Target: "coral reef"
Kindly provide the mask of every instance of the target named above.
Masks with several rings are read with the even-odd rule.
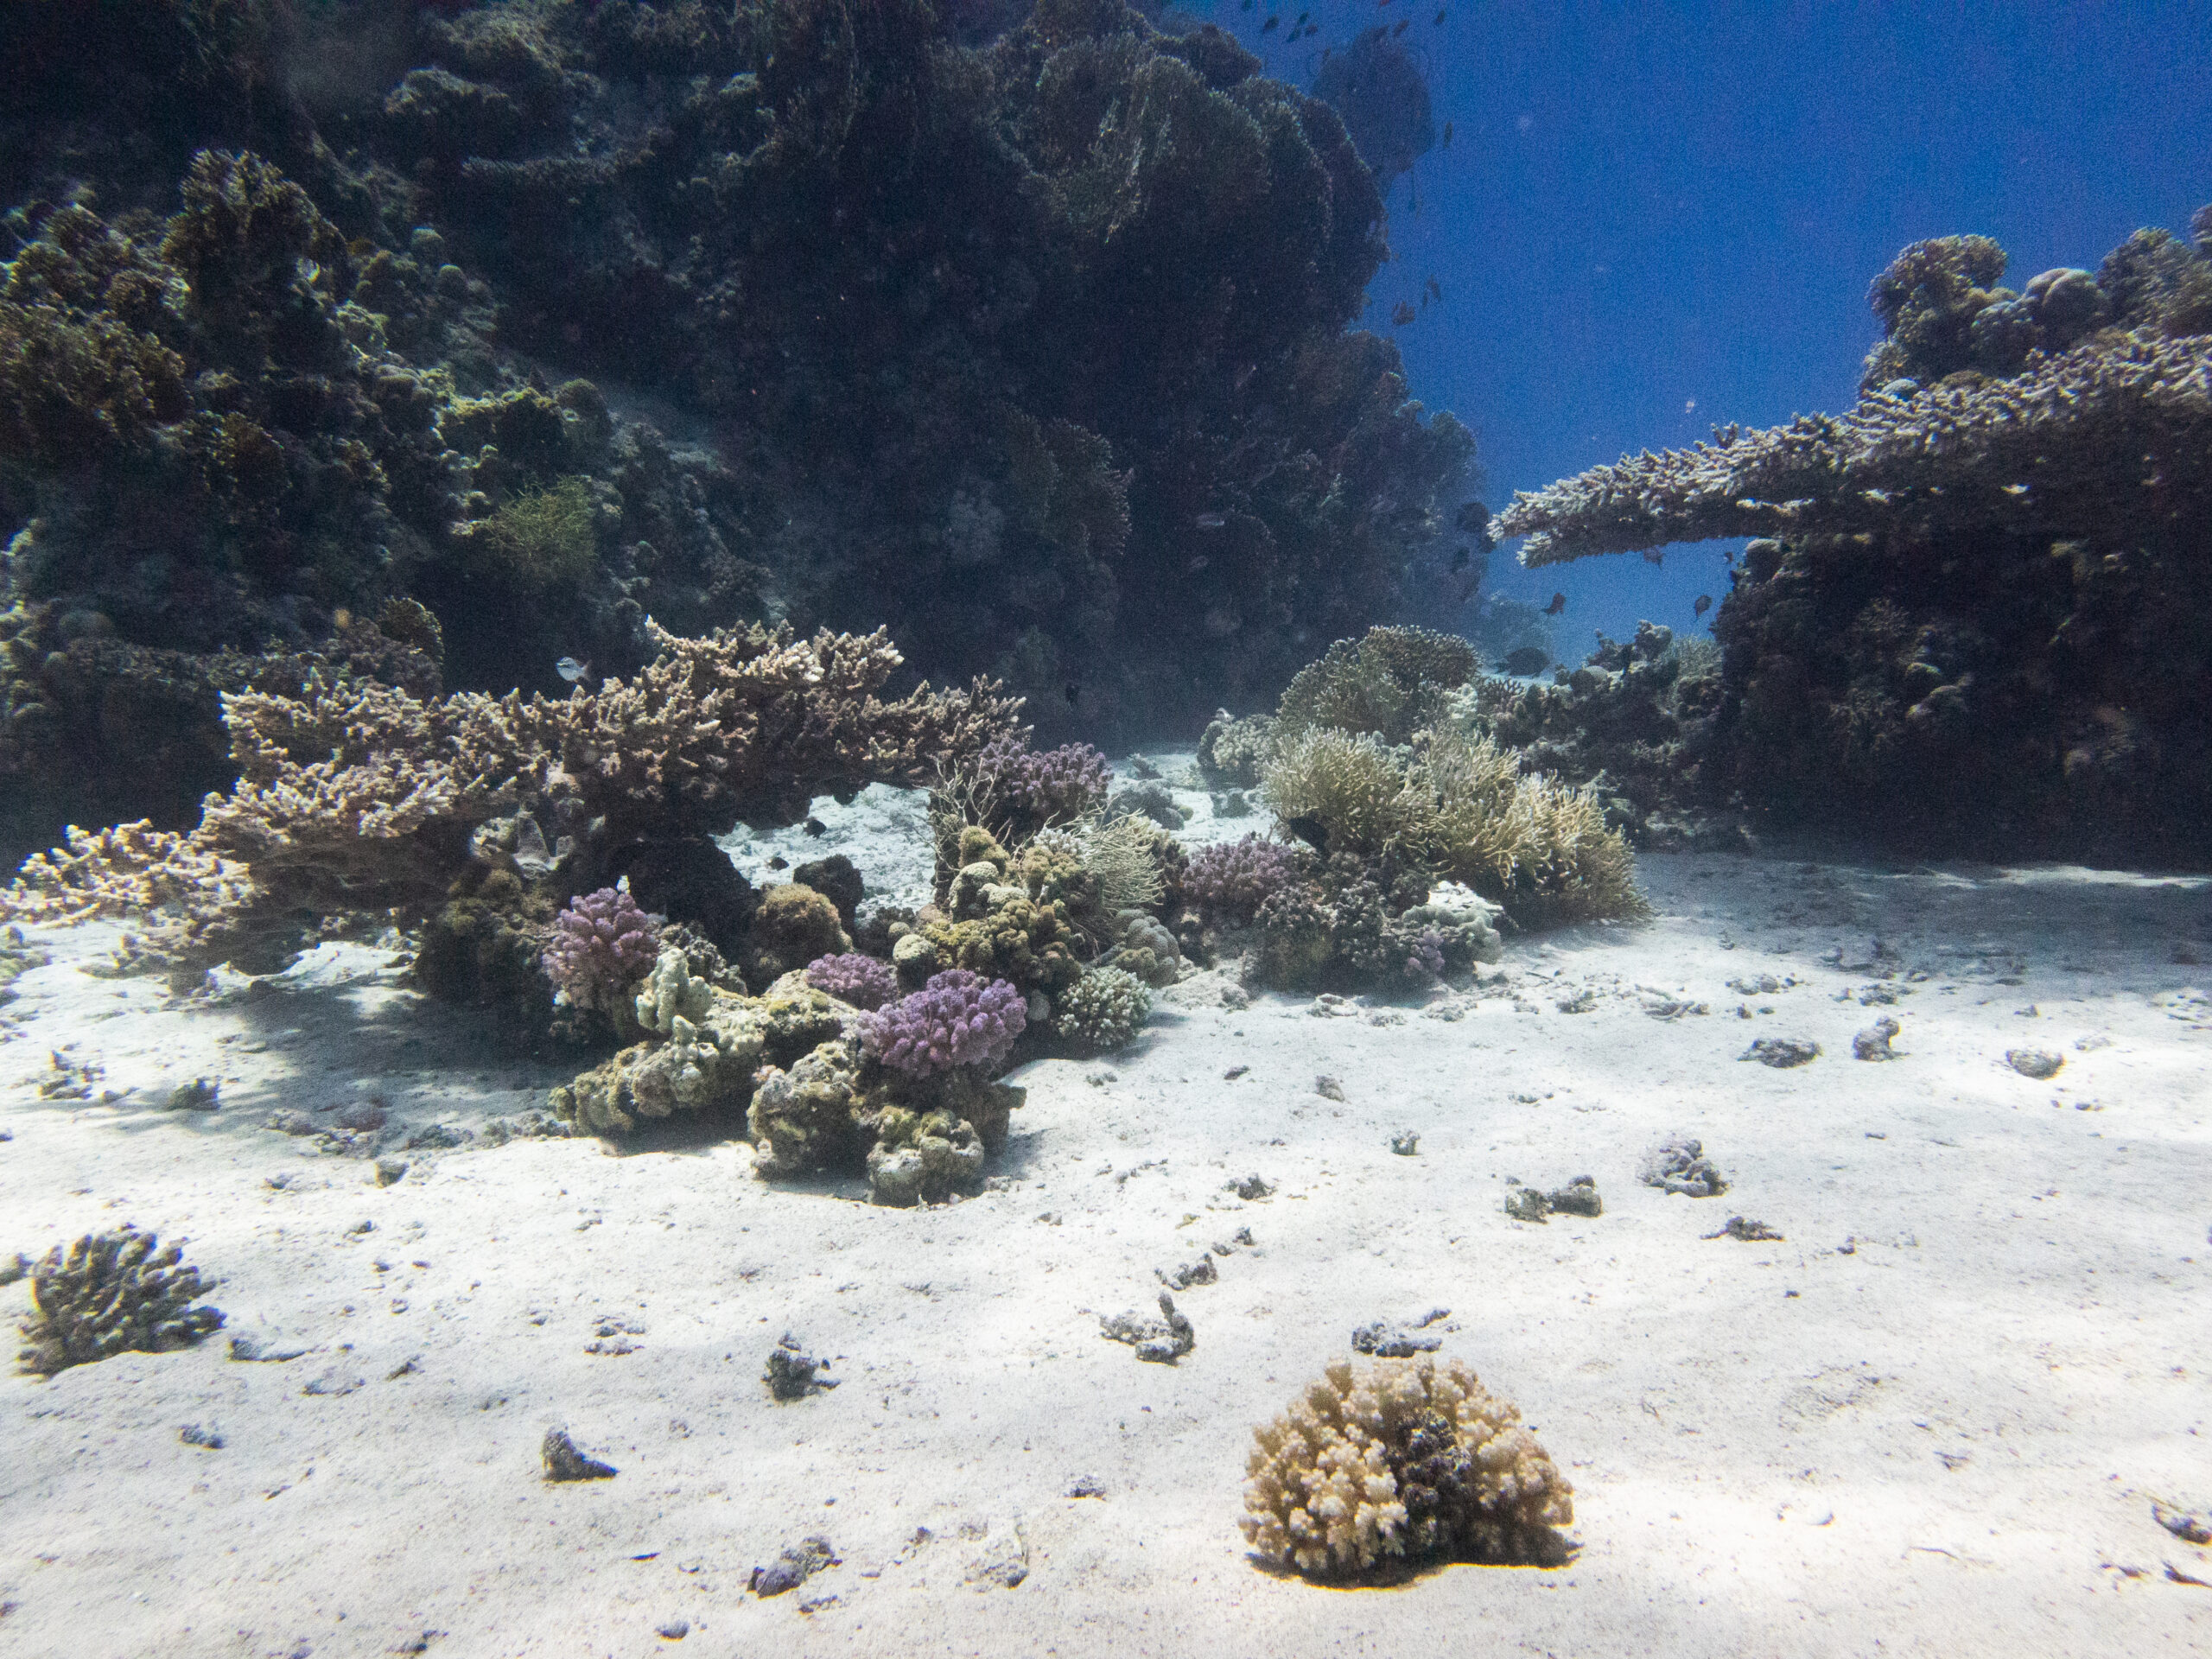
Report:
[[[127,1225],[118,1230],[82,1237],[66,1250],[57,1245],[31,1269],[34,1312],[20,1323],[25,1343],[18,1356],[23,1371],[44,1376],[128,1351],[162,1353],[191,1344],[223,1325],[223,1313],[200,1301],[213,1287],[195,1268],[183,1264],[179,1245],[160,1246],[156,1236]]]
[[[562,701],[461,693],[433,702],[376,683],[330,683],[312,673],[297,697],[242,692],[224,704],[240,780],[227,796],[211,796],[189,836],[131,829],[73,839],[68,851],[33,858],[0,903],[10,918],[54,921],[168,908],[145,947],[187,963],[283,963],[327,918],[395,910],[410,918],[429,914],[457,890],[493,880],[509,884],[503,912],[526,906],[528,880],[579,888],[626,862],[640,901],[662,898],[677,920],[709,919],[741,880],[709,839],[740,822],[795,822],[816,791],[851,791],[876,779],[913,784],[1010,730],[1014,709],[988,686],[884,701],[874,694],[900,661],[884,637],[818,636],[810,642],[757,628],[691,640],[651,630],[662,653],[630,683],[616,677]],[[789,968],[847,944],[832,905],[798,888],[789,940],[772,931],[763,941],[791,950]],[[655,895],[643,878],[694,849],[720,882]]]
[[[1529,564],[1722,536],[1753,536],[1713,622],[1723,671],[1693,713],[1694,798],[1707,809],[1735,800],[1780,823],[1874,836],[1919,853],[2199,860],[2212,854],[2212,740],[2193,711],[2212,668],[2212,594],[2201,560],[2212,516],[2212,256],[2161,231],[2141,231],[2094,272],[2063,268],[2038,275],[2018,295],[1996,285],[2004,254],[1984,238],[1916,244],[1876,283],[1872,298],[1885,328],[1856,407],[1755,434],[1731,429],[1694,450],[1630,457],[1516,499],[1497,522]]]
[[[201,651],[320,639],[334,612],[411,596],[444,624],[454,687],[548,689],[564,654],[626,675],[647,655],[641,594],[679,632],[785,618],[802,632],[889,620],[934,675],[1000,674],[1071,730],[1154,727],[1281,683],[1312,626],[1344,633],[1388,611],[1472,443],[1464,427],[1410,403],[1395,348],[1350,327],[1385,250],[1376,181],[1330,106],[1282,83],[1213,27],[1170,33],[1114,0],[1051,0],[994,28],[909,0],[852,12],[810,0],[347,8],[150,0],[115,18],[16,8],[0,23],[0,64],[24,94],[0,121],[1,244],[19,278],[1,287],[3,538],[38,518],[22,594],[111,615],[128,641]],[[576,373],[606,373],[646,397],[608,398]],[[157,804],[126,794],[107,817],[143,817]]]
[[[1152,995],[1143,980],[1116,966],[1090,969],[1060,996],[1054,1007],[1052,1027],[1080,1052],[1090,1054],[1109,1052],[1130,1044],[1151,1012]]]
[[[1412,626],[1376,626],[1356,639],[1338,639],[1320,659],[1300,670],[1282,693],[1269,735],[1279,749],[1319,727],[1354,735],[1373,734],[1389,746],[1409,743],[1414,732],[1434,724],[1442,715],[1446,694],[1465,684],[1478,668],[1474,650],[1464,639]]]
[[[1572,1522],[1572,1489],[1508,1403],[1490,1394],[1464,1364],[1425,1357],[1332,1363],[1281,1419],[1256,1431],[1241,1528],[1257,1555],[1318,1579],[1349,1579],[1433,1560],[1557,1565],[1567,1553],[1556,1530]]]

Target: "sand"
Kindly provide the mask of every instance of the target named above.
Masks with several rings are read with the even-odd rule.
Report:
[[[29,1252],[128,1221],[187,1243],[231,1324],[196,1349],[0,1379],[0,1647],[6,1655],[1351,1654],[1988,1654],[2212,1652],[2212,1555],[2160,1526],[2152,1503],[2212,1507],[2212,893],[2203,880],[2075,869],[1900,868],[1721,855],[1645,858],[1656,921],[1516,940],[1478,985],[1414,1004],[1235,996],[1233,971],[1199,974],[1167,993],[1140,1044],[1103,1061],[1037,1063],[988,1192],[949,1208],[883,1211],[854,1182],[765,1185],[729,1126],[677,1125],[624,1143],[483,1133],[531,1113],[573,1067],[514,1063],[405,987],[399,944],[326,946],[272,980],[219,976],[195,995],[98,973],[114,929],[51,932],[0,1016],[0,1252]],[[1577,1489],[1573,1560],[1555,1571],[1447,1566],[1385,1589],[1324,1590],[1256,1566],[1236,1530],[1249,1433],[1341,1355],[1355,1325],[1440,1308],[1442,1348],[1520,1406]],[[748,871],[845,849],[888,888],[914,878],[914,798],[875,791],[803,830],[733,842]],[[1101,1338],[1100,1316],[1152,1307],[1158,1274],[1211,1254],[1218,1281],[1179,1293],[1198,1346],[1173,1368]],[[1639,1184],[1643,1154],[1673,1134],[1698,1136],[1733,1185],[1698,1199]],[[1516,1222],[1503,1208],[1515,1179],[1545,1189],[1594,1176],[1604,1215]],[[786,1332],[840,1386],[779,1404],[760,1378]],[[752,1572],[814,1535],[837,1559],[786,1595],[750,1594]],[[599,1482],[547,1484],[539,1446],[552,1426],[620,1472]],[[1786,1070],[1739,1058],[1761,1036],[1818,1044],[1818,1058]],[[326,1138],[264,1127],[280,1110],[317,1129],[367,1105],[385,1125]],[[1854,1060],[1852,1038],[1885,1014],[1899,1023],[1893,1062]],[[219,1087],[213,1111],[168,1109],[175,1086],[203,1077]],[[41,1096],[57,1054],[88,1089],[84,1099]],[[2006,1061],[2029,1046],[2063,1058],[2044,1082]],[[1782,1238],[1707,1237],[1739,1214]],[[235,1336],[294,1359],[232,1359]]]

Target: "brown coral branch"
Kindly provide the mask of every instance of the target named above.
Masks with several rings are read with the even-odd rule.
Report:
[[[1764,432],[1719,431],[1712,445],[1626,458],[1516,498],[1495,522],[1500,537],[1526,537],[1519,558],[1528,567],[1723,537],[1975,528],[2009,529],[2059,537],[2094,535],[2119,520],[2137,525],[2212,516],[2212,335],[2160,339],[2140,334],[2103,336],[2057,356],[2034,360],[2017,378],[1937,385],[1909,398],[1872,395],[1844,416],[1810,415]]]

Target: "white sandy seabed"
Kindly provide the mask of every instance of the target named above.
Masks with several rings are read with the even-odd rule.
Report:
[[[624,1144],[480,1133],[539,1107],[562,1069],[502,1060],[460,1016],[410,992],[393,950],[325,946],[284,975],[175,1000],[159,981],[97,976],[112,929],[52,933],[6,1011],[0,1084],[0,1248],[30,1252],[129,1221],[186,1244],[231,1322],[196,1349],[0,1379],[0,1649],[10,1656],[1003,1654],[2138,1655],[2212,1652],[2212,1555],[2158,1523],[2153,1501],[2212,1516],[2212,893],[2202,881],[2071,869],[1897,869],[1664,855],[1641,864],[1657,919],[1517,941],[1474,988],[1409,1007],[1266,995],[1236,1009],[1218,969],[1169,991],[1138,1046],[1099,1063],[1038,1062],[988,1192],[945,1209],[874,1209],[857,1184],[763,1185],[741,1139],[683,1124]],[[1341,1356],[1354,1326],[1438,1308],[1444,1350],[1518,1404],[1576,1488],[1575,1556],[1558,1570],[1443,1567],[1388,1588],[1325,1590],[1255,1565],[1236,1530],[1250,1433]],[[881,886],[912,880],[918,803],[875,789],[826,825],[732,847],[748,871],[842,848]],[[1100,1315],[1152,1307],[1158,1280],[1222,1242],[1217,1281],[1180,1293],[1198,1346],[1172,1368],[1100,1337]],[[408,1164],[399,1180],[267,1122],[367,1103],[389,1111],[378,1155]],[[1696,1135],[1734,1184],[1701,1200],[1638,1184],[1643,1153],[1672,1134]],[[832,1362],[835,1390],[779,1405],[760,1382],[766,1355],[785,1332]],[[1588,1173],[1605,1214],[1526,1224],[1503,1212],[1510,1179],[1548,1189]],[[748,1592],[751,1571],[810,1535],[828,1539],[839,1563],[772,1599]],[[539,1443],[552,1425],[620,1470],[612,1480],[548,1484]],[[1817,1042],[1818,1058],[1786,1071],[1739,1058],[1758,1035]],[[1894,1063],[1855,1061],[1851,1038],[1885,1014],[1900,1023]],[[162,1109],[178,1083],[217,1082],[214,1111]],[[1780,1243],[1712,1237],[1733,1214],[1766,1223]],[[2064,1058],[2041,1083],[2006,1062],[2025,1046]],[[451,1149],[404,1144],[435,1124],[478,1135]],[[58,1056],[90,1094],[48,1097]],[[296,1358],[234,1360],[234,1336]],[[1227,1188],[1255,1173],[1275,1190],[1248,1202]]]

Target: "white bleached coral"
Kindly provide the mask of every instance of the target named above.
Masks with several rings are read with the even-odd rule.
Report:
[[[1566,1557],[1557,1530],[1573,1520],[1572,1490],[1510,1404],[1490,1394],[1464,1364],[1423,1357],[1332,1364],[1281,1418],[1255,1431],[1242,1529],[1257,1554],[1316,1578],[1355,1578],[1400,1562],[1451,1560],[1503,1564],[1555,1564]]]

